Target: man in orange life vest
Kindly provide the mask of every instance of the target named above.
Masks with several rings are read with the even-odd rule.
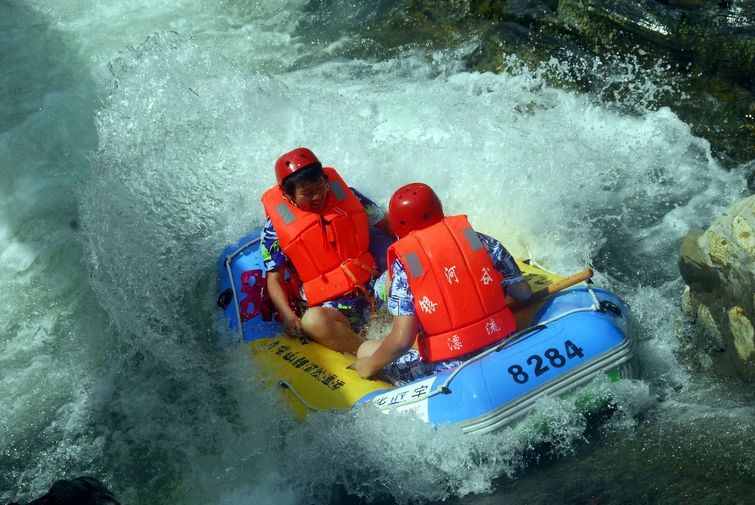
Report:
[[[390,223],[399,240],[388,249],[388,278],[382,286],[386,290],[388,311],[393,316],[391,330],[384,340],[367,340],[359,349],[354,367],[361,377],[370,378],[382,370],[398,383],[409,382],[418,378],[458,366],[463,361],[515,331],[516,323],[505,301],[506,290],[516,300],[521,301],[531,297],[531,291],[516,263],[498,240],[474,231],[465,215],[444,217],[441,201],[430,187],[419,182],[404,186],[395,192],[389,204]],[[382,277],[375,284],[377,296],[383,298],[380,294]],[[419,340],[419,350],[411,349],[417,336]]]
[[[278,184],[263,193],[262,201],[267,217],[261,238],[261,254],[266,267],[268,292],[283,321],[286,333],[293,336],[306,336],[336,351],[355,354],[362,340],[356,333],[370,320],[370,298],[367,291],[377,273],[375,260],[369,251],[370,227],[375,226],[392,235],[388,218],[376,204],[346,185],[334,168],[323,166],[312,151],[305,148],[297,148],[281,156],[276,162],[275,171]],[[300,293],[309,307],[300,318],[290,306],[285,275],[292,265],[300,285]]]

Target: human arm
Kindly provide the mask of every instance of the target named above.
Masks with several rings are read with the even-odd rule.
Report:
[[[359,192],[358,190],[351,188],[354,193],[361,203],[367,216],[370,235],[369,251],[376,260],[378,272],[385,271],[387,267],[386,262],[386,252],[389,246],[396,240],[396,236],[392,228],[387,214],[383,208]]]
[[[301,320],[289,305],[288,293],[284,286],[284,271],[285,267],[282,266],[267,273],[267,287],[269,296],[278,313],[283,320],[284,332],[290,336],[295,337],[305,336],[301,324]]]
[[[378,204],[353,187],[349,187],[362,205],[368,217],[368,222],[369,226],[377,228],[389,235],[391,237],[395,237],[395,234],[392,229],[388,218],[388,214],[383,207]]]
[[[528,300],[532,296],[532,292],[530,287],[526,280],[523,280],[516,283],[507,286],[507,290],[508,294],[518,302],[522,302]]]
[[[379,229],[383,232],[390,237],[395,237],[396,235],[392,228],[390,223],[388,214],[386,212],[381,219],[374,224],[374,227]]]
[[[508,251],[498,240],[477,231],[477,234],[490,256],[494,266],[501,274],[503,278],[502,284],[507,294],[519,303],[530,298],[532,294],[531,289],[529,285],[512,255]]]
[[[266,282],[268,293],[277,311],[283,320],[285,332],[294,337],[304,336],[300,319],[289,305],[289,294],[285,286],[285,269],[289,264],[288,259],[283,252],[276,232],[269,217],[266,218],[260,237],[260,252],[264,267],[267,272]]]
[[[418,318],[414,315],[402,315],[400,316],[394,316],[389,334],[385,338],[380,344],[378,348],[370,355],[358,358],[354,364],[354,367],[359,375],[363,378],[369,378],[373,376],[386,366],[407,352],[412,346],[416,337],[418,328]]]

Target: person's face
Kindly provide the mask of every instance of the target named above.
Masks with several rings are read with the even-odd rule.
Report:
[[[319,212],[323,210],[325,206],[329,188],[326,179],[322,179],[318,182],[306,182],[297,184],[292,198],[298,207],[305,211],[314,212]]]

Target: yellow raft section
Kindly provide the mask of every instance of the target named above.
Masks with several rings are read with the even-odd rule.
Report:
[[[297,416],[304,418],[311,411],[349,409],[361,398],[367,394],[379,390],[395,388],[392,384],[379,380],[364,380],[349,366],[353,363],[353,359],[313,342],[296,339],[281,335],[280,337],[259,339],[246,343],[255,361],[259,364],[262,380],[282,389]],[[542,289],[564,278],[553,273],[521,261],[517,261],[533,292]],[[543,303],[541,302],[513,311],[519,328],[526,328]]]

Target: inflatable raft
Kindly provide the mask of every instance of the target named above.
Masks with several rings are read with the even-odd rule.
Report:
[[[219,259],[219,305],[234,331],[260,366],[262,375],[281,388],[298,414],[321,410],[348,409],[361,404],[372,404],[383,410],[412,411],[420,418],[432,424],[454,423],[467,432],[489,432],[514,423],[526,415],[542,396],[564,395],[585,385],[600,375],[607,374],[613,381],[635,377],[635,348],[629,329],[628,309],[620,298],[608,290],[582,284],[559,292],[540,302],[515,311],[520,331],[454,369],[399,386],[379,380],[365,380],[349,367],[353,360],[318,344],[281,335],[281,324],[266,293],[264,269],[259,251],[259,230],[224,250]],[[560,276],[520,261],[525,277],[534,291],[559,281]]]

